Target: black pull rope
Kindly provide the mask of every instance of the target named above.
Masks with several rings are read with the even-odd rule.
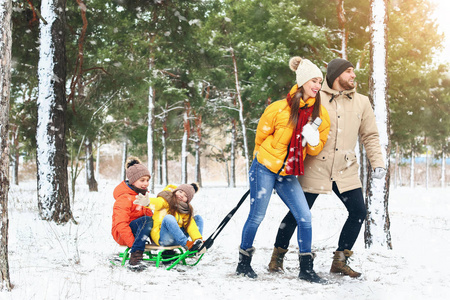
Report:
[[[236,207],[232,209],[222,221],[217,228],[209,238],[207,239],[199,250],[199,252],[204,248],[209,249],[213,244],[215,239],[223,229],[242,204],[250,193],[250,188],[241,198]]]
[[[204,248],[209,249],[213,244],[215,239],[220,233],[239,208],[245,200],[249,194],[250,192],[250,188],[241,198],[235,208],[232,209],[222,221],[217,228],[211,235],[203,244],[198,251],[201,252]],[[283,164],[279,171],[277,173],[278,176],[285,166],[289,153],[290,144],[289,142],[287,153],[284,159]]]

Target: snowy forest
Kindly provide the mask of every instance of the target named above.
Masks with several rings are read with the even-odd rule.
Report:
[[[373,200],[388,203],[390,185],[416,187],[417,181],[416,158],[424,158],[425,166],[420,185],[432,187],[431,168],[439,170],[435,186],[446,188],[447,158],[450,152],[450,86],[449,65],[435,61],[435,56],[443,50],[443,34],[438,32],[438,24],[430,15],[435,8],[430,0],[259,0],[198,0],[182,1],[160,0],[39,0],[16,1],[2,0],[0,6],[0,69],[0,142],[1,146],[0,187],[2,289],[10,290],[8,258],[8,190],[21,184],[20,179],[34,184],[39,218],[61,224],[75,221],[72,207],[79,199],[77,186],[82,185],[91,193],[102,191],[100,179],[125,180],[125,161],[130,154],[139,157],[147,163],[152,175],[149,190],[172,183],[198,182],[200,186],[213,182],[231,188],[248,185],[246,177],[252,158],[256,128],[259,118],[268,104],[285,97],[296,80],[287,65],[292,55],[310,59],[326,73],[327,62],[338,56],[351,61],[355,67],[357,90],[371,99],[377,118],[388,169],[381,195],[371,192],[371,178],[363,147],[359,149],[362,180]],[[391,247],[387,213],[383,219],[387,248]]]

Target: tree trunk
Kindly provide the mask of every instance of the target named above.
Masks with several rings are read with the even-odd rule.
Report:
[[[368,177],[368,162],[366,152],[364,147],[362,143],[358,143],[356,147],[357,148],[359,149],[359,162],[360,166],[359,170],[360,174],[360,178],[362,185],[362,190],[364,195],[366,194]]]
[[[158,168],[157,166],[158,174],[158,184],[161,185],[162,185],[162,159],[161,161],[162,154],[160,154],[160,159],[158,159],[157,164]]]
[[[344,2],[346,1],[342,0],[337,0],[337,11],[339,27],[341,32],[340,34],[341,36],[341,56],[343,59],[347,59],[348,57],[347,53],[348,33],[346,29],[347,20],[345,16]]]
[[[442,155],[441,172],[441,187],[444,188],[445,186],[445,175],[446,163],[445,158],[446,158],[444,149],[443,148]]]
[[[19,185],[19,161],[20,157],[19,144],[19,140],[18,135],[19,137],[19,131],[17,126],[14,126],[14,130],[11,130],[11,136],[13,140],[12,143],[13,146],[11,150],[10,148],[11,153],[12,163],[12,173],[11,177],[12,179],[12,183],[15,185]]]
[[[197,115],[195,119],[196,129],[195,151],[195,182],[197,182],[200,188],[201,187],[202,187],[201,164],[201,150],[200,148],[202,137],[201,127],[202,123],[202,117],[201,115]]]
[[[47,23],[40,23],[40,56],[38,65],[39,91],[37,104],[38,112],[37,137],[38,205],[40,217],[44,220],[52,220],[59,224],[68,222],[72,217],[68,188],[67,157],[65,140],[66,126],[66,94],[65,90],[66,74],[65,37],[66,16],[65,18],[66,4],[65,0],[42,0],[41,5],[41,14]]]
[[[148,100],[148,112],[147,145],[148,167],[151,176],[150,181],[149,189],[150,193],[154,193],[155,185],[155,180],[154,176],[155,172],[154,161],[154,145],[153,141],[154,139],[155,121],[154,119],[155,101],[156,92],[153,88],[152,84],[149,85]],[[154,69],[154,59],[150,58],[149,64],[149,68],[150,72]]]
[[[399,173],[399,166],[400,156],[398,143],[396,143],[396,153],[395,158],[394,175],[394,187],[397,188],[399,184],[400,180]],[[400,184],[401,186],[401,183]]]
[[[10,0],[0,2],[0,18],[1,22],[0,27],[0,192],[0,214],[1,218],[0,225],[0,271],[1,275],[0,290],[10,291],[12,287],[10,280],[8,253],[8,225],[9,221],[8,216],[9,166],[9,143],[8,139],[9,121],[10,98],[11,70],[12,25],[11,23],[12,5]]]
[[[187,181],[187,158],[188,154],[187,147],[189,135],[189,129],[188,112],[186,109],[183,115],[184,121],[184,131],[182,140],[181,159],[181,183],[186,185]]]
[[[430,149],[429,151],[429,146],[426,146],[426,176],[425,185],[427,190],[429,186],[429,153]]]
[[[387,0],[371,0],[371,19],[370,23],[371,39],[370,80],[369,84],[370,96],[373,101],[376,120],[379,129],[381,150],[385,160],[387,172],[383,179],[377,179],[370,177],[368,186],[367,211],[365,234],[365,245],[369,248],[374,247],[392,249],[392,245],[390,231],[390,222],[388,210],[390,169],[389,164],[390,143],[389,138],[389,114],[387,94],[387,40],[387,20],[388,16],[387,9]]]
[[[414,188],[415,184],[415,152],[413,148],[411,151],[411,155],[410,172],[410,187],[413,188]]]
[[[122,161],[121,176],[121,180],[126,180],[126,166],[128,153],[127,146],[127,140],[124,140],[122,144]]]
[[[100,175],[100,150],[101,146],[100,137],[98,137],[97,141],[96,158],[95,176],[95,178],[99,179]]]
[[[162,153],[161,157],[162,163],[162,184],[163,186],[167,186],[168,182],[168,170],[167,151],[167,144],[166,146],[167,133],[166,120],[164,117],[163,126],[163,131],[161,135],[162,147]]]
[[[229,178],[230,178],[228,187],[236,187],[236,137],[236,120],[232,120],[231,136],[231,140],[230,159],[230,173]],[[227,167],[227,174],[228,172],[228,165]]]
[[[249,155],[247,139],[246,128],[245,121],[243,113],[243,109],[244,109],[240,91],[239,79],[238,74],[237,62],[233,47],[230,47],[230,50],[233,62],[234,69],[235,85],[237,98],[239,105],[239,116],[242,128],[243,140],[243,145],[245,157],[245,166],[246,174],[248,174],[249,170]]]
[[[93,155],[92,150],[92,144],[91,140],[87,137],[85,145],[86,157],[86,167],[87,183],[89,187],[89,191],[92,192],[97,192],[98,190],[98,184],[95,178],[94,163]]]

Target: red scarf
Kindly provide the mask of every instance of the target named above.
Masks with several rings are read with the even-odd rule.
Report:
[[[299,112],[299,118],[296,126],[294,130],[291,138],[290,145],[288,150],[289,154],[286,163],[285,170],[288,175],[304,175],[304,163],[302,141],[302,136],[301,132],[304,125],[306,125],[311,115],[313,110],[314,104],[310,106],[302,100],[301,101]],[[292,101],[290,93],[287,96],[288,103],[291,107],[291,101]]]

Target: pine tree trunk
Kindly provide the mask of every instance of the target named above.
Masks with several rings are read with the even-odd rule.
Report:
[[[247,137],[245,121],[243,114],[243,109],[244,109],[240,91],[240,87],[238,73],[237,62],[233,47],[230,47],[231,56],[233,61],[234,70],[235,82],[236,93],[239,105],[239,116],[242,128],[243,141],[243,145],[245,157],[245,166],[246,174],[248,174],[249,170],[249,153],[248,148]]]
[[[66,20],[65,13],[67,3],[63,0],[43,0],[41,4],[41,14],[48,24],[41,23],[40,30],[40,55],[38,67],[39,93],[37,104],[38,109],[37,144],[38,205],[40,217],[44,220],[52,220],[59,224],[68,222],[72,217],[68,188],[67,157],[65,140],[66,126],[66,94],[65,90],[66,76],[65,33]]]
[[[166,143],[167,135],[166,121],[164,118],[163,127],[163,131],[161,136],[162,146],[162,153],[161,157],[162,163],[162,184],[163,186],[167,186],[168,182],[168,170],[167,151],[167,147]]]
[[[97,141],[96,158],[95,176],[95,178],[99,179],[100,175],[100,150],[101,146],[100,137],[98,137]]]
[[[389,163],[390,144],[389,141],[389,113],[387,93],[387,22],[388,15],[387,10],[387,0],[371,0],[371,19],[370,23],[371,35],[371,50],[370,69],[371,71],[369,84],[370,96],[374,104],[374,109],[380,137],[381,151],[385,160],[387,173],[384,178],[378,179],[370,177],[368,186],[367,211],[365,234],[365,245],[369,248],[374,247],[392,249],[392,245],[390,231],[390,222],[388,210],[390,172]]]
[[[344,2],[346,2],[343,0],[337,0],[338,4],[337,7],[337,11],[339,27],[341,32],[340,34],[341,36],[341,57],[344,59],[348,59],[347,51],[348,33],[346,29],[347,20],[345,16]]]
[[[0,18],[1,22],[0,27],[0,192],[0,215],[1,219],[0,224],[0,271],[1,275],[0,290],[10,291],[12,287],[10,280],[8,253],[8,200],[9,182],[8,178],[9,170],[9,143],[8,139],[9,121],[10,99],[11,71],[12,23],[11,25],[12,4],[10,0],[0,2]]]
[[[426,185],[425,183],[426,189],[428,189],[429,185],[429,146],[426,146]]]
[[[397,188],[399,183],[399,164],[400,156],[398,143],[396,143],[396,149],[395,162],[394,171],[395,169],[394,176],[394,187]]]
[[[126,166],[128,153],[127,142],[126,140],[122,142],[122,161],[121,176],[121,180],[126,180]]]
[[[14,152],[12,156],[13,158],[13,174],[12,178],[14,186],[15,185],[19,185],[19,170],[20,156],[19,145],[18,132],[17,135],[14,135]]]
[[[446,159],[445,155],[445,151],[443,149],[442,153],[442,157],[441,170],[441,187],[444,188],[445,188],[445,174],[446,164],[445,157]]]
[[[155,122],[154,118],[155,100],[156,93],[152,85],[150,85],[148,95],[148,118],[147,141],[147,147],[148,165],[148,169],[151,175],[149,189],[150,193],[154,193],[155,185],[155,180],[154,176],[155,172],[154,163],[154,144],[153,142],[154,138]],[[150,73],[154,67],[154,59],[150,57],[149,66]]]
[[[414,149],[412,149],[411,152],[410,172],[410,187],[413,188],[414,188],[415,184],[415,153]],[[413,147],[413,145],[411,146]]]
[[[230,174],[229,187],[236,187],[236,137],[236,120],[232,120],[231,136],[231,140],[230,159]],[[227,167],[227,174],[228,172],[228,165]]]
[[[201,151],[200,147],[202,139],[201,129],[202,121],[202,116],[198,115],[195,120],[196,128],[195,152],[195,182],[197,182],[200,188],[201,187],[202,187],[201,164]]]
[[[86,155],[86,167],[87,183],[89,187],[89,191],[92,192],[97,192],[98,190],[98,184],[95,178],[94,163],[93,155],[92,150],[92,143],[90,139],[86,139],[85,147]]]

